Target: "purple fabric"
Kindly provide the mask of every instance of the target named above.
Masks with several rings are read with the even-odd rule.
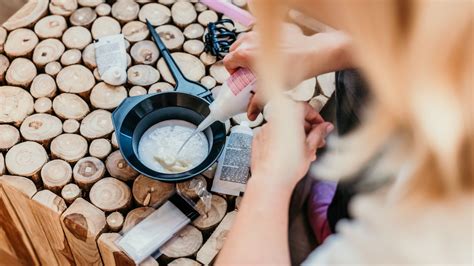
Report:
[[[310,224],[318,242],[320,244],[332,233],[328,222],[327,215],[327,211],[330,204],[331,203],[335,193],[337,183],[333,181],[328,181],[316,180],[313,184],[311,189],[310,196],[308,204],[308,215],[310,222]]]

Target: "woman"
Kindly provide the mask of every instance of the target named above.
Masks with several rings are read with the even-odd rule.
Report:
[[[367,184],[380,183],[380,177],[386,177],[383,183],[391,183],[369,196],[357,199],[351,207],[355,221],[338,224],[338,234],[331,237],[307,259],[306,263],[313,265],[352,264],[473,264],[472,250],[474,186],[472,161],[474,145],[472,99],[474,60],[473,12],[470,1],[340,1],[292,0],[291,4],[328,23],[338,21],[336,27],[347,31],[353,39],[354,60],[367,77],[373,95],[372,104],[360,129],[348,136],[336,141],[328,140],[329,154],[319,159],[310,171],[329,178],[339,178],[363,171]],[[276,118],[263,127],[254,140],[252,159],[252,175],[233,227],[217,260],[217,264],[289,264],[288,237],[288,208],[291,192],[297,182],[308,170],[314,157],[315,141],[308,141],[309,137],[320,141],[324,136],[323,132],[305,135],[305,109],[289,102],[279,95],[283,82],[283,73],[294,73],[294,64],[285,72],[282,66],[285,62],[275,44],[279,38],[276,30],[282,9],[275,1],[256,0],[255,4],[262,46],[256,66],[263,98],[273,98],[278,105]],[[318,128],[321,123],[316,123],[311,128]]]

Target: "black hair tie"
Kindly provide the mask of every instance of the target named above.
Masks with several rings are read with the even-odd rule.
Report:
[[[216,22],[212,22],[207,25],[208,31],[205,36],[205,51],[208,52],[217,57],[217,59],[222,59],[229,51],[230,46],[236,41],[238,33],[236,32],[235,25],[233,21],[229,19],[223,19]],[[229,31],[225,24],[227,23],[233,26]]]

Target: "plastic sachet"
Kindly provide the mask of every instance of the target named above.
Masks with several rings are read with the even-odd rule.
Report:
[[[96,61],[99,73],[102,80],[108,84],[116,86],[121,85],[125,83],[127,79],[127,75],[126,71],[127,67],[127,61],[124,36],[121,33],[117,35],[114,35],[103,37],[97,40],[94,45],[95,49],[95,53]]]

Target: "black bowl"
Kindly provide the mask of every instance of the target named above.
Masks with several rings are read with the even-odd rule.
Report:
[[[209,102],[199,97],[187,93],[177,92],[165,92],[155,94],[131,97],[124,100],[118,108],[113,112],[112,117],[118,143],[122,154],[124,158],[130,166],[140,173],[154,179],[166,182],[179,182],[187,180],[203,172],[213,165],[221,153],[224,147],[226,135],[225,125],[220,122],[215,122],[203,132],[208,140],[209,146],[209,153],[205,160],[193,169],[180,173],[167,174],[156,171],[143,164],[139,157],[138,150],[138,145],[141,138],[145,131],[154,125],[160,122],[173,119],[183,120],[191,123],[197,125],[210,113]]]

